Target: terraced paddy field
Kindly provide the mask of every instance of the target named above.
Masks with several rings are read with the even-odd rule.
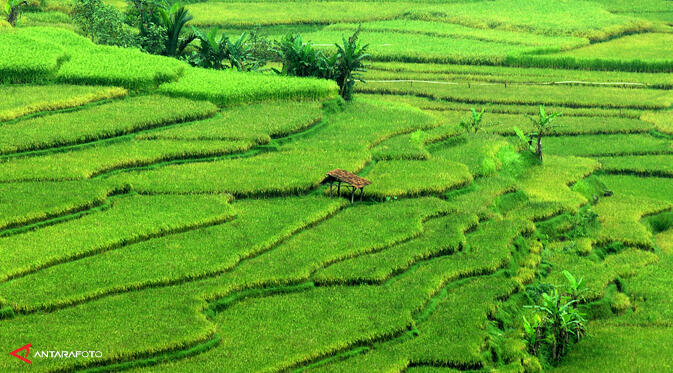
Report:
[[[136,49],[96,44],[77,33],[70,0],[49,0],[29,5],[15,27],[0,23],[0,372],[398,372],[421,373],[500,372],[671,372],[673,337],[673,67],[673,2],[665,0],[323,1],[213,1],[188,3],[195,27],[224,29],[231,35],[254,28],[273,41],[292,31],[325,50],[361,26],[360,39],[370,45],[367,68],[351,102],[340,99],[336,83],[323,79],[280,76],[270,71],[246,72],[197,68],[175,58],[147,54]],[[571,341],[558,361],[550,356],[551,340],[528,330],[544,293],[570,292],[565,270],[585,285],[572,308],[585,317],[586,336]],[[371,181],[361,200],[330,195],[324,173],[343,168]],[[536,131],[532,121],[542,104],[548,113],[562,113],[542,141],[544,156],[540,162],[516,134]],[[481,131],[467,133],[460,123],[469,120],[472,108],[484,111]],[[116,10],[131,4],[109,1]]]

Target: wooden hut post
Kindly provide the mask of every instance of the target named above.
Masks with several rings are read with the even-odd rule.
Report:
[[[339,181],[338,184],[337,193],[339,197],[340,195],[340,191],[341,181]]]
[[[330,197],[332,197],[332,190],[333,186],[333,182],[331,179],[330,184]]]
[[[351,199],[351,204],[355,203],[354,202],[354,197],[356,189],[357,188],[353,186],[352,188]]]

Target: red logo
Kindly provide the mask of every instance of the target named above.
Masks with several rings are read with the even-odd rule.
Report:
[[[31,361],[27,359],[29,354],[29,350],[32,344],[28,344],[14,351],[10,352],[10,355],[15,357],[29,364],[31,363]],[[18,352],[25,350],[25,355],[23,356],[19,355]]]

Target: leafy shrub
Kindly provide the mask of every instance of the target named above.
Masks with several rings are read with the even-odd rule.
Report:
[[[481,129],[481,125],[483,118],[483,116],[485,109],[483,109],[478,113],[475,108],[471,108],[471,118],[467,120],[461,120],[460,125],[467,133],[477,133]]]
[[[28,2],[25,0],[8,0],[4,7],[4,10],[7,15],[7,21],[11,26],[15,26],[16,22],[19,17],[24,6],[28,5]]]
[[[359,74],[366,71],[364,67],[364,59],[368,57],[367,51],[368,45],[361,45],[358,40],[360,30],[359,27],[349,39],[342,36],[342,45],[336,44],[336,52],[332,54],[325,54],[309,43],[305,43],[299,34],[288,34],[277,43],[277,50],[283,65],[280,73],[286,75],[321,78],[335,80],[339,88],[339,93],[346,101],[351,99],[355,81],[364,81]]]
[[[125,27],[123,14],[111,5],[107,5],[101,0],[75,0],[72,13],[73,20],[86,36],[96,43],[110,45],[127,46],[131,46],[135,44],[132,36]]]
[[[528,144],[530,150],[536,154],[540,161],[543,161],[542,141],[542,137],[551,134],[554,128],[551,123],[559,116],[562,114],[558,113],[554,113],[547,115],[542,104],[539,107],[539,116],[537,119],[527,116],[530,119],[534,126],[534,132],[530,134],[530,137],[523,134],[521,130],[515,127],[515,131],[518,137],[523,141]],[[535,139],[535,146],[533,143],[531,137]]]
[[[188,60],[193,66],[216,69],[232,68],[241,71],[251,71],[256,70],[263,65],[265,61],[258,61],[252,56],[253,51],[247,42],[247,34],[243,33],[237,40],[232,42],[226,34],[222,33],[219,39],[217,39],[218,28],[215,28],[206,34],[199,30],[193,28],[193,36],[200,41],[194,52],[193,51]],[[228,62],[228,66],[224,62]]]
[[[578,310],[577,306],[586,290],[582,279],[577,279],[567,271],[562,271],[568,282],[567,292],[560,292],[558,288],[554,286],[549,290],[542,293],[540,302],[526,307],[535,311],[533,317],[530,321],[524,316],[523,325],[530,354],[537,355],[543,353],[551,358],[553,362],[558,362],[567,352],[569,346],[583,338],[586,333],[586,320],[583,314]]]

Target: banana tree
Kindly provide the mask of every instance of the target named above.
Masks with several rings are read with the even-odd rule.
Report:
[[[360,25],[355,33],[347,39],[342,36],[342,45],[335,44],[337,49],[335,70],[336,76],[336,81],[339,87],[339,94],[346,100],[350,100],[355,82],[358,81],[365,82],[359,73],[366,72],[364,60],[370,56],[367,52],[369,44],[361,45],[358,41],[360,30]]]
[[[180,34],[185,26],[193,17],[185,7],[175,3],[168,10],[164,9],[159,9],[160,17],[164,27],[165,27],[167,36],[164,54],[166,55],[175,57],[181,55],[186,47],[197,37],[193,34],[191,34],[185,38],[181,38]]]
[[[23,7],[29,3],[24,0],[9,0],[5,5],[4,10],[7,16],[8,23],[12,26],[16,26],[16,22],[21,13]]]
[[[483,109],[478,113],[475,108],[471,108],[471,118],[468,120],[462,120],[460,124],[462,128],[464,128],[467,133],[477,133],[481,127],[482,119],[483,121],[483,116],[485,109]]]
[[[535,153],[538,157],[541,162],[543,158],[542,138],[552,133],[555,127],[551,124],[555,119],[561,115],[561,113],[553,113],[548,115],[545,110],[543,105],[539,105],[539,113],[537,118],[527,116],[533,124],[535,131],[530,135],[535,138]]]

